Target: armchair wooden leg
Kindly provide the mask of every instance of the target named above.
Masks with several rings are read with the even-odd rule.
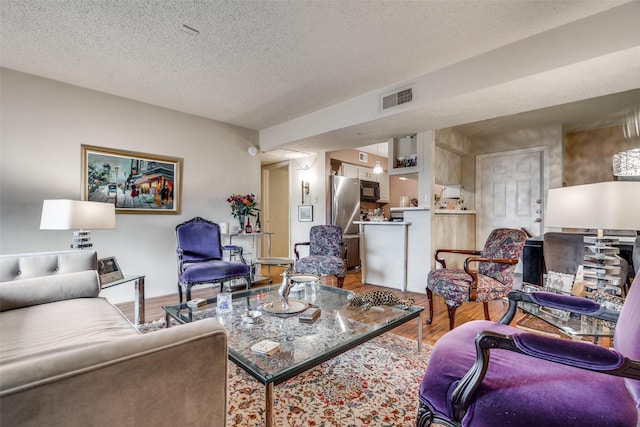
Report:
[[[338,276],[337,279],[337,284],[338,288],[342,288],[345,280],[345,278],[343,275],[342,277]]]
[[[426,322],[427,324],[431,324],[432,323],[433,315],[433,295],[432,291],[428,288],[426,288],[426,291],[429,304],[429,317]]]
[[[449,319],[449,325],[451,331],[455,326],[455,312],[459,305],[451,305],[447,304],[448,315]]]
[[[483,306],[484,312],[485,320],[491,320],[489,315],[489,311],[488,302],[484,301],[486,302],[483,302]]]
[[[183,298],[182,287],[180,283],[178,283],[179,302],[180,303],[184,302],[183,301]]]

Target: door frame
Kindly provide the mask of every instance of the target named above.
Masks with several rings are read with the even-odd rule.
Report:
[[[270,194],[273,189],[271,187],[271,171],[275,169],[282,169],[286,168],[288,176],[290,176],[290,172],[289,168],[290,164],[288,161],[282,161],[273,164],[265,165],[261,167],[262,172],[261,176],[262,198],[262,223],[265,225],[271,223],[271,217]],[[291,257],[291,243],[290,239],[291,233],[291,220],[290,216],[286,216],[287,224],[287,246],[289,249],[287,257]],[[261,256],[267,256],[267,252],[266,248],[261,248]],[[285,191],[289,194],[288,184],[287,187],[282,189],[276,189],[280,191]],[[287,206],[290,204],[290,197],[287,197]],[[287,213],[291,210],[287,207]],[[287,178],[287,182],[291,181]],[[275,234],[271,237],[274,238]]]
[[[542,221],[540,225],[541,234],[544,234],[544,213],[549,183],[549,170],[548,163],[549,153],[548,146],[538,146],[526,148],[492,153],[476,155],[476,193],[475,197],[476,203],[476,245],[480,250],[483,246],[486,238],[481,236],[481,218],[485,210],[480,205],[482,198],[482,165],[484,160],[499,157],[503,157],[526,154],[540,153],[541,157],[540,172],[540,191],[542,203],[540,208]]]

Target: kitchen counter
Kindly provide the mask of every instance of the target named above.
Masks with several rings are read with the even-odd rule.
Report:
[[[476,210],[469,210],[449,209],[434,209],[433,212],[435,214],[442,215],[446,214],[461,215],[465,215],[476,214]]]
[[[400,226],[401,225],[411,225],[411,222],[397,221],[379,221],[381,222],[375,221],[354,221],[354,224],[363,225],[396,225]]]
[[[375,222],[371,221],[356,221],[360,228],[360,248],[362,276],[363,283],[393,288],[403,291],[424,292],[427,275],[429,271],[428,262],[430,254],[430,235],[431,225],[430,208],[396,208],[402,209],[404,216],[404,221],[399,222],[393,221]]]

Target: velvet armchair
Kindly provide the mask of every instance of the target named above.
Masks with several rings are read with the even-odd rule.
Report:
[[[455,327],[455,311],[463,302],[476,301],[483,303],[485,319],[489,321],[488,301],[504,298],[513,287],[513,274],[517,263],[522,253],[527,236],[523,230],[519,229],[500,228],[492,231],[486,241],[482,251],[470,250],[438,249],[435,253],[435,261],[440,264],[443,268],[433,270],[428,274],[426,291],[429,302],[429,324],[433,318],[433,292],[444,297],[448,310],[450,330]],[[470,256],[464,261],[464,269],[451,269],[447,268],[445,259],[439,256],[444,253],[465,254]]]
[[[294,251],[296,258],[294,265],[294,271],[298,273],[318,275],[318,276],[335,275],[337,278],[339,288],[342,288],[346,274],[347,268],[347,255],[346,246],[343,242],[341,227],[336,225],[321,225],[311,227],[310,232],[310,240],[307,242],[294,243]],[[309,256],[301,258],[299,252],[299,246],[309,246]]]
[[[228,250],[235,255],[239,255],[242,261],[242,248],[235,246],[222,246],[219,225],[200,217],[196,217],[178,225],[175,229],[177,244],[178,272],[178,287],[180,302],[183,302],[183,288],[185,289],[187,302],[191,299],[191,288],[196,285],[220,283],[221,288],[224,283],[236,279],[244,279],[246,283],[246,289],[249,289],[251,282],[251,269],[245,262],[223,260],[223,251]]]
[[[419,390],[419,405],[417,426],[423,427],[435,422],[448,426],[496,427],[501,426],[521,427],[536,426],[554,427],[619,426],[637,427],[640,402],[640,274],[636,276],[620,313],[609,311],[598,303],[584,298],[541,292],[525,293],[518,291],[509,292],[509,308],[498,323],[480,320],[465,323],[444,335],[435,345]],[[508,325],[513,320],[519,300],[608,321],[617,321],[612,350],[586,342],[555,338],[526,332]]]

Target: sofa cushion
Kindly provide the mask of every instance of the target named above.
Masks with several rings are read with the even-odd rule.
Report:
[[[53,353],[60,353],[83,347],[111,341],[124,337],[140,334],[135,328],[122,314],[119,310],[103,298],[79,298],[26,307],[19,310],[11,310],[0,313],[0,364],[4,365],[17,362],[26,362],[46,356]]]
[[[101,288],[99,278],[96,271],[90,270],[73,273],[63,274],[20,280],[9,281],[0,283],[0,311],[11,310],[24,307],[75,298],[94,298],[98,296]]]

